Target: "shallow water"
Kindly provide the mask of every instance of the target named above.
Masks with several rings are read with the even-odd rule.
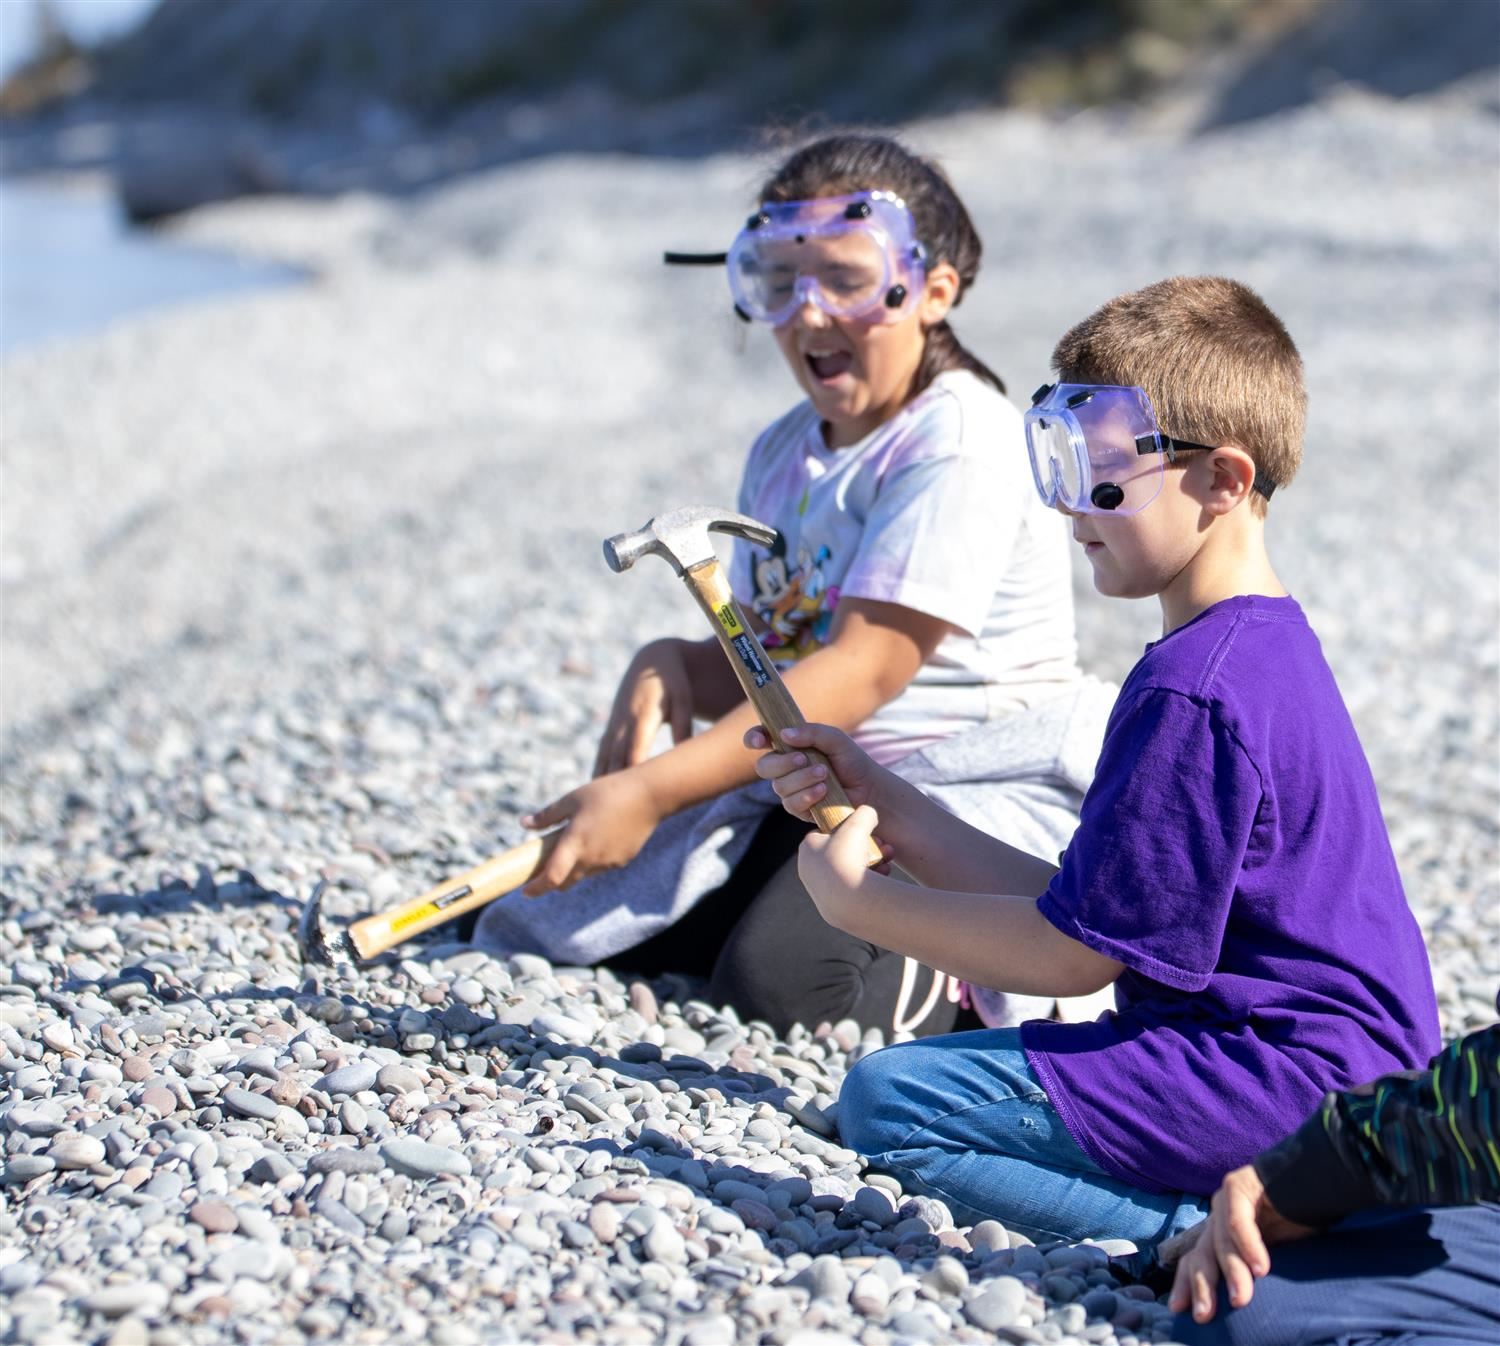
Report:
[[[100,328],[118,317],[206,296],[293,283],[302,277],[296,269],[172,241],[160,235],[127,226],[113,198],[103,190],[64,190],[0,181],[0,354]]]

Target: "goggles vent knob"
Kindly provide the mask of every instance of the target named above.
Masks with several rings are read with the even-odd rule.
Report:
[[[871,205],[867,201],[851,202],[844,211],[844,218],[852,220],[869,218],[873,213]]]
[[[754,230],[770,223],[770,216],[764,211],[760,211],[748,217],[745,228],[749,230]]]
[[[1117,484],[1110,482],[1104,482],[1094,487],[1090,494],[1090,500],[1096,508],[1103,510],[1115,510],[1124,502],[1124,490]]]
[[[1066,401],[1066,406],[1070,409],[1086,403],[1093,399],[1094,394],[1090,389],[1072,394]]]
[[[894,309],[898,308],[905,302],[908,292],[904,285],[898,284],[891,287],[885,298],[885,305],[889,308]]]

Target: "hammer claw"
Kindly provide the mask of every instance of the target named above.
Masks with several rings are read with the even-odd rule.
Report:
[[[347,936],[343,931],[336,932],[331,939],[322,921],[321,904],[327,882],[319,880],[303,907],[298,919],[296,940],[304,961],[324,964],[355,961]]]
[[[768,547],[774,543],[777,532],[747,515],[703,506],[688,506],[657,515],[640,528],[615,535],[605,540],[602,549],[607,563],[616,574],[627,570],[643,555],[655,553],[664,557],[680,577],[696,566],[716,560],[709,533],[719,532],[743,538]]]

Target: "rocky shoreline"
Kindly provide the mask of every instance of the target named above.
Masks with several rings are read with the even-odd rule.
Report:
[[[304,967],[292,939],[299,902],[322,877],[335,915],[352,916],[416,892],[517,839],[516,816],[584,774],[616,674],[641,639],[696,628],[670,575],[608,575],[598,541],[676,503],[732,501],[743,446],[794,394],[769,342],[736,326],[717,276],[662,272],[662,247],[721,247],[754,189],[759,165],[732,154],[691,161],[559,156],[481,174],[416,199],[248,200],[186,215],[179,236],[313,267],[308,285],[165,311],[0,362],[4,425],[0,977],[0,1340],[34,1343],[663,1341],[671,1344],[1170,1341],[1166,1310],[1090,1245],[1037,1247],[992,1225],[957,1231],[940,1203],[908,1196],[837,1143],[837,1087],[852,1060],[879,1043],[846,1025],[807,1025],[782,1038],[703,1001],[682,978],[646,983],[429,942],[366,970]],[[1428,937],[1446,1033],[1493,1018],[1500,841],[1496,337],[1495,112],[1463,93],[1401,103],[1349,92],[1265,121],[1187,139],[1108,111],[1066,120],[977,112],[913,128],[912,140],[943,155],[987,242],[985,270],[956,325],[1021,396],[1042,378],[1052,340],[1103,297],[1168,273],[1224,270],[1255,285],[1287,320],[1310,368],[1312,419],[1304,473],[1273,505],[1272,555],[1320,634],[1372,762],[1410,899]],[[1118,679],[1153,632],[1151,611],[1099,601],[1080,574],[1080,633],[1087,667]]]

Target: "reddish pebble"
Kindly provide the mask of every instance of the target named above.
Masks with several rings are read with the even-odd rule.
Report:
[[[306,1201],[300,1197],[293,1200],[291,1207],[291,1214],[297,1218],[307,1218],[311,1213],[310,1207]]]
[[[446,991],[438,986],[423,988],[420,994],[421,1002],[428,1005],[436,1005],[443,1004],[447,998]]]
[[[599,1241],[606,1244],[613,1244],[618,1236],[621,1220],[613,1204],[600,1203],[592,1206],[588,1218],[589,1227]]]
[[[274,1101],[284,1106],[295,1107],[301,1100],[303,1095],[300,1085],[293,1079],[287,1076],[283,1076],[274,1082],[270,1087],[269,1094]]]
[[[126,1170],[121,1177],[121,1184],[134,1191],[149,1179],[152,1171],[150,1167],[145,1165],[137,1165]]]
[[[233,1311],[233,1303],[227,1296],[217,1295],[211,1295],[199,1300],[196,1307],[199,1314],[210,1317],[227,1318]]]
[[[137,1055],[126,1058],[123,1062],[121,1068],[125,1080],[132,1082],[139,1082],[149,1078],[156,1073],[152,1063],[144,1056]]]
[[[658,1007],[656,998],[649,985],[639,980],[631,983],[628,989],[628,997],[632,1008],[648,1025],[656,1023],[658,1018]]]
[[[232,1233],[238,1229],[238,1220],[232,1209],[224,1203],[215,1201],[200,1201],[192,1207],[189,1216],[191,1220],[210,1233]]]
[[[942,1246],[959,1250],[965,1252],[972,1251],[969,1242],[965,1235],[956,1230],[947,1230],[937,1233],[937,1239]]]
[[[140,1100],[142,1105],[154,1108],[164,1116],[169,1116],[178,1110],[178,1099],[174,1092],[164,1086],[153,1086],[144,1090]]]

